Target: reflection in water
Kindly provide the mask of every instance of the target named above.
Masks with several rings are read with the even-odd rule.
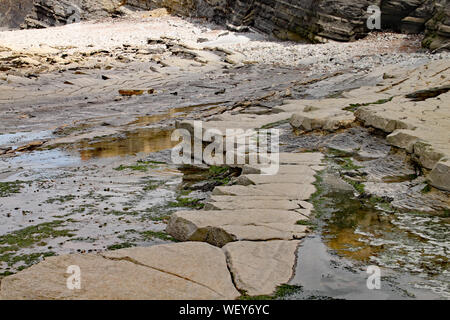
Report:
[[[139,153],[151,153],[170,149],[176,146],[179,142],[172,142],[171,139],[172,130],[166,130],[154,128],[144,128],[126,133],[124,137],[108,137],[96,142],[85,141],[78,144],[78,148],[80,152],[81,159],[85,161],[94,158],[105,158],[129,155],[135,155]],[[164,120],[181,116],[190,112],[198,108],[211,106],[208,110],[216,109],[217,106],[227,102],[212,103],[193,105],[185,107],[175,108],[170,109],[167,113],[139,117],[128,125],[138,124],[141,125],[147,125],[157,123]]]
[[[53,137],[52,131],[48,130],[43,131],[33,132],[20,132],[9,134],[0,134],[0,146],[18,146],[34,140],[38,140],[47,139]]]
[[[11,166],[13,168],[23,168],[39,170],[46,169],[53,169],[67,167],[72,166],[78,164],[80,160],[78,156],[71,153],[63,150],[54,149],[50,150],[35,151],[27,153],[22,153],[15,157],[8,158],[4,158],[0,159],[0,168]]]
[[[184,115],[198,108],[210,106],[214,106],[206,110],[207,111],[215,109],[217,106],[227,102],[218,102],[216,103],[212,103],[193,105],[185,107],[175,108],[170,109],[167,113],[144,116],[139,117],[134,121],[128,124],[131,125],[136,124],[147,125],[157,123],[161,121],[173,118]]]
[[[107,137],[97,142],[90,143],[89,141],[81,142],[78,147],[80,153],[81,159],[85,161],[94,158],[106,158],[119,156],[134,155],[141,153],[150,153],[170,149],[176,146],[179,142],[172,142],[171,139],[172,130],[164,130],[152,128],[148,128],[144,129],[140,129],[132,132],[128,132],[122,137]]]
[[[326,226],[324,228],[324,233],[327,245],[341,255],[362,262],[368,262],[371,256],[377,253],[380,249],[379,247],[370,247],[361,241],[361,235],[356,230],[360,231],[364,230],[366,232],[370,231],[378,234],[380,229],[388,231],[392,229],[388,219],[381,217],[376,209],[365,206],[360,200],[354,198],[353,193],[345,192],[329,192],[324,199],[322,206],[327,209],[327,217],[325,217]]]
[[[317,205],[320,216],[323,238],[326,245],[340,256],[348,258],[363,265],[373,264],[419,277],[410,281],[415,288],[425,288],[446,298],[450,298],[448,252],[450,246],[448,242],[450,231],[445,217],[434,214],[396,210],[392,211],[382,210],[368,199],[356,199],[351,192],[331,190],[324,186],[324,190]]]

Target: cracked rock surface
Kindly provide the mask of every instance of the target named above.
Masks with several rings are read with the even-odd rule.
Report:
[[[16,275],[2,279],[0,299],[118,299],[122,300],[133,299],[188,299],[235,299],[240,295],[232,283],[223,251],[206,243],[181,243],[142,248],[124,249],[109,253],[84,255],[66,255],[50,258]],[[67,268],[73,265],[79,266],[81,271],[81,281],[82,285],[80,290],[69,290],[66,285],[69,276],[66,272]]]
[[[250,296],[263,295],[269,295],[273,293],[277,286],[288,282],[292,276],[293,269],[295,266],[296,258],[295,254],[300,241],[278,241],[256,242],[241,241],[227,244],[224,248],[230,266],[230,270],[233,275],[234,281],[238,289],[243,291]]]

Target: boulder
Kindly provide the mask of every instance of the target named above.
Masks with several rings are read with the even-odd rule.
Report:
[[[26,16],[31,10],[33,6],[33,0],[23,0],[19,1],[15,0],[2,0],[0,3],[0,28],[17,28],[23,23]]]
[[[54,0],[34,0],[32,6],[21,25],[22,28],[42,28],[54,26],[63,25],[70,23],[79,22],[82,20],[87,20],[103,18],[122,14],[119,9],[123,5],[124,1],[118,0],[102,0],[98,1],[88,0],[64,0],[60,1]]]
[[[448,159],[443,159],[437,163],[427,178],[432,186],[442,190],[449,191],[450,193],[450,160]]]
[[[425,24],[426,30],[424,39],[422,43],[423,46],[429,49],[437,52],[447,50],[445,51],[450,51],[450,0],[434,0],[432,4],[432,14],[431,18],[427,20]]]

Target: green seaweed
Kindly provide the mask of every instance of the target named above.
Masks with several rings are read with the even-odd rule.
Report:
[[[125,165],[120,165],[119,167],[115,168],[114,169],[114,170],[119,171],[123,171],[128,169],[134,171],[147,172],[149,168],[154,169],[158,168],[158,165],[166,164],[164,162],[152,161],[139,160],[136,164],[127,166]]]
[[[64,203],[73,200],[77,197],[73,195],[66,195],[64,196],[59,196],[54,198],[50,198],[45,201],[45,203],[52,204],[56,202],[61,203],[59,204]]]
[[[286,297],[302,291],[304,289],[300,286],[284,284],[277,287],[275,292],[271,295],[269,295],[249,296],[246,292],[247,291],[241,291],[241,295],[242,294],[239,298],[239,300],[271,300],[282,299]]]
[[[55,221],[43,223],[38,225],[32,226],[19,230],[13,232],[5,235],[0,236],[0,250],[4,249],[5,245],[11,246],[17,248],[22,248],[29,247],[46,239],[51,238],[65,237],[69,237],[73,236],[70,230],[57,230],[57,228],[63,225],[66,221],[59,220],[55,220]]]
[[[347,171],[357,170],[363,168],[363,167],[355,165],[353,161],[350,157],[346,157],[341,159],[341,163],[340,165],[343,170],[349,170]]]
[[[161,231],[158,232],[149,230],[149,231],[140,232],[139,234],[140,234],[144,239],[149,240],[157,238],[166,241],[170,241],[175,242],[176,240],[172,237],[166,233]]]
[[[391,101],[395,97],[391,97],[387,99],[381,99],[374,102],[366,103],[362,103],[352,104],[342,109],[344,110],[354,112],[360,108],[360,107],[372,105],[377,105],[384,104]]]
[[[168,205],[169,207],[176,208],[186,207],[188,208],[201,209],[204,207],[204,203],[201,203],[201,199],[189,198],[185,198],[180,196],[176,198],[176,201],[169,202]]]
[[[108,250],[112,250],[110,251],[117,250],[127,248],[135,247],[136,245],[135,243],[125,242],[124,243],[120,243],[108,246],[107,249]]]
[[[20,192],[25,182],[21,181],[15,181],[13,182],[0,182],[0,197],[7,197],[13,194],[21,193]]]
[[[365,186],[362,182],[351,180],[353,179],[344,178],[344,180],[348,183],[353,186],[353,187],[357,192],[361,194],[365,193]]]

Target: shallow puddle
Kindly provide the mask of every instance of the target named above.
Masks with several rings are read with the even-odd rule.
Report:
[[[330,189],[327,185],[322,185],[323,191],[315,203],[323,242],[331,252],[355,262],[355,266],[364,266],[373,265],[400,273],[407,279],[408,283],[404,290],[422,288],[426,289],[443,298],[450,298],[450,279],[448,258],[450,230],[445,213],[418,212],[393,208],[389,203],[376,197],[357,197],[354,192]]]
[[[187,106],[188,107],[171,108],[167,113],[142,116],[138,117],[135,121],[130,122],[129,125],[139,124],[140,125],[146,125],[153,124],[157,123],[161,121],[183,116],[197,109],[207,107],[211,107],[206,109],[206,111],[214,110],[218,106],[228,102],[218,102],[216,103],[209,103]]]
[[[39,140],[48,139],[53,137],[52,131],[48,130],[42,130],[44,131],[28,132],[21,132],[4,134],[0,134],[0,147],[12,147],[13,149],[19,146],[35,140]]]
[[[148,154],[165,150],[175,147],[178,143],[171,140],[172,130],[166,130],[151,128],[145,128],[130,132],[125,133],[123,137],[109,137],[100,139],[98,142],[82,142],[77,145],[81,158],[84,161],[96,158],[106,158],[131,155],[136,155],[140,153],[144,153]]]
[[[390,299],[395,298],[450,299],[450,278],[448,258],[450,236],[448,194],[437,190],[427,190],[424,177],[420,176],[404,154],[390,148],[382,136],[373,135],[365,128],[353,128],[343,132],[326,135],[295,135],[289,132],[280,140],[285,143],[281,151],[321,149],[328,154],[328,169],[322,173],[318,183],[320,194],[315,195],[314,202],[317,216],[316,221],[317,227],[314,235],[304,240],[298,252],[297,272],[290,284],[301,286],[303,290],[289,298],[296,299],[312,298],[317,299],[339,298],[348,299]],[[382,290],[369,290],[366,285],[367,266],[380,266],[382,274]]]

